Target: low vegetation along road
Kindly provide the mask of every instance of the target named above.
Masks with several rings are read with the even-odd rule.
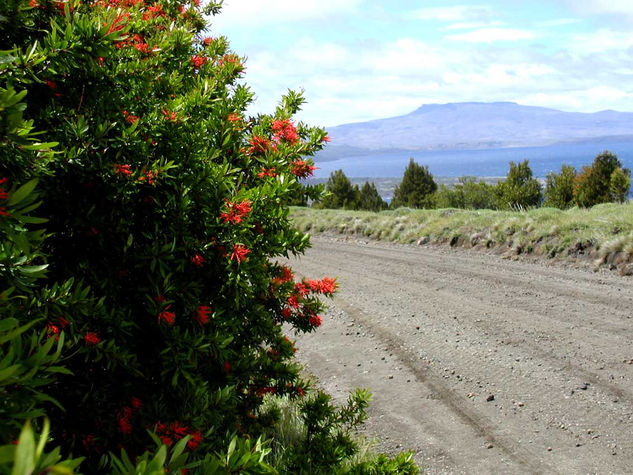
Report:
[[[380,437],[383,451],[411,449],[428,473],[630,473],[633,464],[633,281],[630,277],[541,263],[510,261],[476,252],[346,241],[340,238],[314,237],[312,250],[292,262],[294,270],[307,276],[337,275],[341,286],[319,332],[299,337],[299,358],[318,379],[321,386],[339,400],[356,387],[369,388],[374,396],[367,428],[369,435]]]

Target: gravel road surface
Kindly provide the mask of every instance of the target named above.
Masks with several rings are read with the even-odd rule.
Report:
[[[355,242],[333,237],[312,237],[313,247],[306,255],[290,261],[295,271],[308,277],[338,276],[340,289],[316,334],[298,336],[298,356],[324,389],[342,402],[355,387],[369,388],[374,395],[366,432],[379,438],[383,451],[413,450],[417,461],[430,473],[633,473],[633,278],[575,268],[520,261],[512,261],[474,251]]]

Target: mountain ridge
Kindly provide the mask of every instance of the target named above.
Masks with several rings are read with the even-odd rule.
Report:
[[[605,110],[590,113],[566,112],[550,108],[522,105],[512,102],[461,102],[463,103],[425,104],[404,115],[336,126],[327,129],[333,142],[316,157],[325,160],[336,156],[393,150],[411,151],[428,150],[457,150],[545,146],[560,143],[573,143],[591,140],[617,137],[625,139],[633,137],[633,113]]]

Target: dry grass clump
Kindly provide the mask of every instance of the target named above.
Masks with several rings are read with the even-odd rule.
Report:
[[[633,260],[633,202],[622,204],[602,204],[589,209],[573,208],[565,211],[553,208],[539,208],[522,211],[473,210],[453,209],[417,210],[406,208],[378,212],[335,210],[318,210],[307,208],[293,208],[292,214],[296,227],[303,231],[315,233],[329,232],[399,243],[429,242],[434,243],[449,243],[453,245],[497,247],[516,253],[534,253],[549,256],[579,257],[584,256],[597,258],[603,263],[613,261],[613,255],[617,255],[620,262]]]

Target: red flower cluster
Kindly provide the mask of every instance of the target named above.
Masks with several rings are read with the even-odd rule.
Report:
[[[119,412],[117,416],[118,427],[120,432],[127,435],[131,434],[133,430],[133,426],[131,422],[132,418],[134,414],[142,405],[142,401],[136,397],[132,397],[130,401],[130,406],[126,406],[122,408]]]
[[[173,325],[175,321],[176,316],[174,312],[169,311],[171,305],[167,305],[158,315],[158,322],[159,324],[164,321],[167,325]]]
[[[291,163],[291,173],[301,178],[306,178],[312,175],[314,171],[318,167],[308,165],[306,161],[302,160],[298,160]]]
[[[116,174],[127,176],[133,175],[129,164],[113,164],[114,169]]]
[[[247,154],[254,155],[260,155],[265,154],[270,148],[270,140],[260,136],[254,135],[249,139],[250,147],[246,151]]]
[[[55,97],[61,97],[62,95],[62,93],[57,90],[57,85],[54,81],[50,80],[47,80],[45,81],[50,90],[52,91]]]
[[[286,266],[281,266],[282,276],[273,278],[272,281],[273,285],[279,286],[280,285],[286,282],[292,281],[294,280],[294,276],[291,269]]]
[[[125,110],[123,110],[122,113],[124,116],[126,121],[130,123],[130,124],[134,124],[137,120],[138,122],[139,117],[131,114],[129,113]]]
[[[243,261],[247,260],[246,256],[250,253],[250,250],[243,245],[241,244],[236,244],[233,249],[233,253],[231,255],[231,260],[235,261],[239,264]]]
[[[326,135],[322,138],[322,142],[326,142],[327,143],[331,141],[331,138],[327,135]]]
[[[8,199],[8,192],[4,189],[5,188],[0,186],[0,200],[4,201]],[[10,215],[5,206],[1,206],[3,207],[0,207],[0,215],[6,216]],[[0,179],[0,185],[1,185],[7,182],[7,178],[5,177]]]
[[[197,253],[193,256],[192,255],[191,261],[194,265],[198,267],[202,267],[206,260],[201,254]]]
[[[84,339],[87,344],[91,345],[95,345],[101,342],[100,338],[96,332],[86,332],[85,336],[84,334]]]
[[[338,287],[336,279],[327,277],[322,278],[324,279],[318,280],[305,280],[304,283],[309,287],[311,291],[322,294],[326,295],[330,295],[334,293]]]
[[[155,171],[150,170],[148,171],[144,171],[144,175],[139,177],[137,181],[141,182],[147,180],[148,185],[154,185],[154,178],[158,177],[159,171],[153,172]]]
[[[176,122],[178,121],[177,113],[175,112],[171,112],[168,110],[163,108],[162,111],[164,118],[165,121]]]
[[[208,323],[210,321],[211,311],[210,307],[205,305],[201,306],[197,306],[195,318],[196,320],[201,326]]]
[[[154,5],[147,8],[147,9],[143,15],[143,20],[146,21],[159,17],[161,17],[165,16],[165,13],[161,4],[159,3],[158,3]]]
[[[225,54],[218,62],[218,66],[233,65],[235,68],[236,72],[240,73],[244,71],[244,68],[238,56],[234,54]]]
[[[198,448],[203,439],[202,434],[199,430],[193,430],[184,425],[179,422],[173,422],[169,424],[164,424],[159,421],[156,425],[155,432],[166,446],[169,446],[188,435],[192,437],[187,444],[187,449],[194,450]]]
[[[312,326],[317,327],[321,325],[322,321],[321,322],[321,317],[317,315],[313,315],[309,317],[309,322]]]
[[[226,201],[227,212],[221,214],[220,217],[225,223],[231,222],[237,224],[241,223],[243,218],[251,211],[251,202],[246,200],[239,203],[235,203],[228,201]]]
[[[194,55],[191,57],[191,61],[193,64],[195,69],[198,69],[208,61],[208,58],[204,56],[198,55]]]
[[[117,16],[117,17],[110,26],[107,33],[108,34],[123,30],[130,18],[130,12],[126,12]],[[118,44],[117,47],[121,47]]]
[[[215,39],[211,37],[207,37],[202,40],[202,44],[203,44],[208,47],[208,46],[212,45],[211,44],[214,40]]]
[[[262,397],[267,394],[273,394],[277,393],[275,388],[270,386],[265,386],[267,387],[262,387],[257,389],[256,391],[256,395],[260,397]]]
[[[298,134],[294,125],[288,118],[283,120],[274,120],[272,125],[272,129],[274,133],[274,138],[278,141],[284,140],[292,144],[296,143],[299,138]]]
[[[277,175],[276,169],[274,167],[269,169],[263,168],[261,170],[257,175],[258,178],[271,177],[276,177]]]

